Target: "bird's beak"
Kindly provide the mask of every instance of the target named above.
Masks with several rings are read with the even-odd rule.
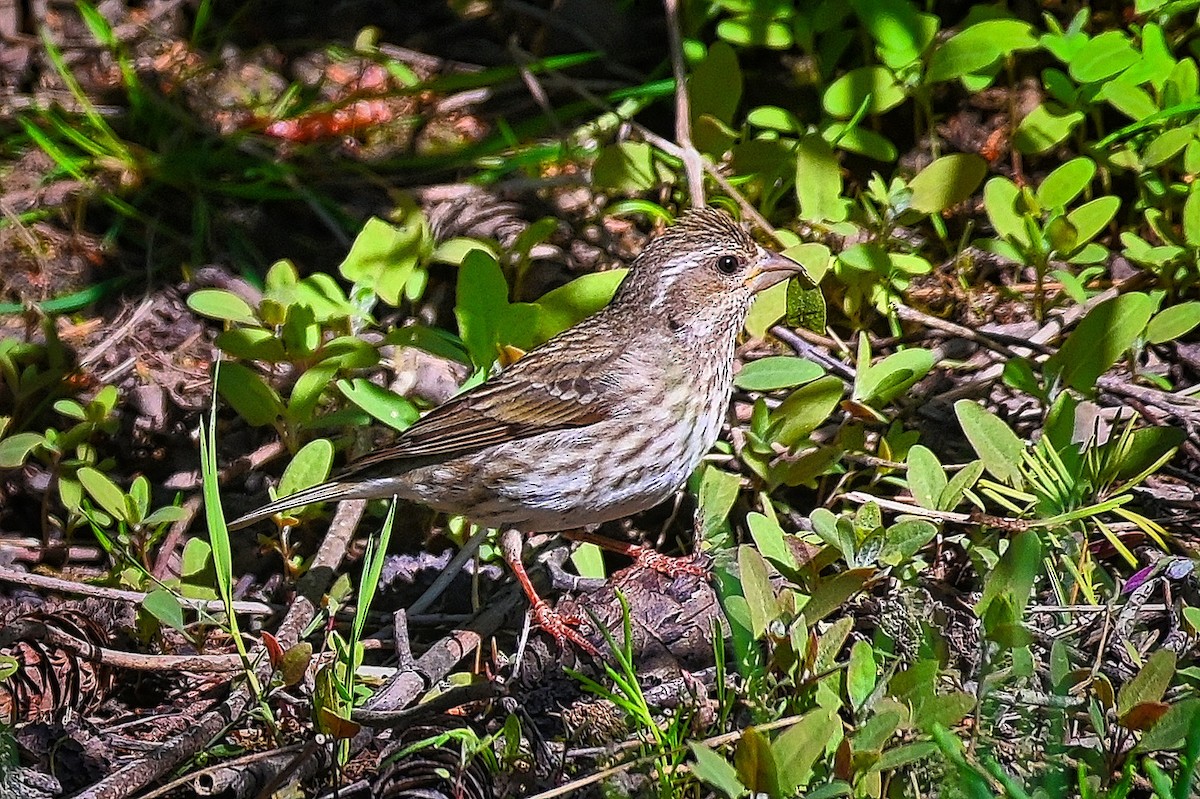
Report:
[[[816,284],[803,265],[788,257],[762,248],[760,256],[747,275],[746,284],[753,292],[759,292],[792,277],[798,277],[805,288],[815,288]]]

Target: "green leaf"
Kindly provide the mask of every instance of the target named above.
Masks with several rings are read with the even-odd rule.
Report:
[[[938,528],[927,520],[906,519],[896,523],[887,529],[882,546],[877,557],[880,562],[893,567],[908,561],[937,535]]]
[[[997,234],[1025,246],[1029,246],[1029,239],[1024,226],[1023,217],[1016,211],[1015,203],[1020,191],[1013,182],[1003,177],[994,177],[985,184],[984,191],[985,210]]]
[[[756,391],[768,391],[796,386],[813,381],[824,374],[824,368],[812,361],[794,356],[770,356],[747,364],[734,378],[734,384],[743,390]]]
[[[0,468],[7,469],[19,468],[23,466],[31,451],[46,442],[45,436],[41,434],[32,432],[23,432],[0,439]]]
[[[1013,619],[1019,620],[1028,601],[1033,584],[1040,571],[1041,557],[1041,544],[1036,531],[1029,530],[1019,534],[1009,542],[1009,546],[993,570],[987,576],[982,594],[975,607],[976,616],[986,621],[990,609],[997,600],[1005,601]]]
[[[495,258],[498,254],[493,250],[494,244],[476,239],[464,237],[453,237],[438,244],[431,253],[430,262],[441,263],[460,266],[470,252],[481,250]]]
[[[155,527],[159,525],[177,522],[189,517],[184,508],[177,506],[165,506],[157,509],[145,517],[142,521],[143,525],[149,527]]]
[[[885,404],[901,394],[926,375],[934,366],[934,355],[930,350],[919,348],[909,348],[889,355],[876,364],[865,366],[860,362],[852,396],[855,400],[865,404]]]
[[[746,122],[752,126],[784,133],[792,133],[797,131],[797,121],[793,113],[777,106],[766,105],[753,108],[746,114]]]
[[[1152,344],[1160,344],[1177,339],[1189,332],[1200,324],[1200,301],[1190,301],[1168,307],[1153,317],[1148,324],[1146,330],[1146,340]]]
[[[824,109],[832,116],[841,119],[851,119],[867,101],[866,113],[873,115],[882,114],[903,102],[906,96],[906,90],[897,80],[893,72],[885,67],[876,65],[856,68],[843,75],[828,86],[822,96]]]
[[[1069,110],[1052,103],[1042,103],[1021,120],[1013,137],[1013,145],[1018,151],[1029,154],[1039,154],[1047,152],[1064,141],[1084,119],[1084,115],[1081,111]]]
[[[1131,680],[1124,684],[1118,692],[1117,701],[1117,710],[1118,718],[1123,717],[1139,704],[1161,701],[1175,674],[1176,664],[1176,655],[1172,650],[1159,648],[1153,652],[1139,671]]]
[[[1063,208],[1083,192],[1096,174],[1096,165],[1091,159],[1084,157],[1077,157],[1061,165],[1048,174],[1037,189],[1036,196],[1039,203],[1047,208]]]
[[[258,426],[273,424],[284,415],[285,411],[279,395],[255,372],[242,364],[234,362],[221,363],[217,381],[217,389],[222,398],[251,425]]]
[[[871,644],[864,640],[858,640],[852,646],[846,672],[846,684],[847,694],[853,710],[859,713],[863,708],[866,700],[870,697],[876,686],[876,665]]]
[[[614,269],[582,276],[562,286],[545,293],[534,304],[541,310],[537,315],[537,338],[541,341],[547,340],[596,312],[609,303],[627,273],[627,269]]]
[[[760,46],[780,50],[792,47],[793,39],[790,27],[784,23],[766,18],[765,15],[753,14],[720,20],[716,32],[720,38],[732,44],[742,46]]]
[[[931,510],[940,510],[938,503],[940,497],[947,484],[947,478],[941,463],[933,452],[923,445],[915,445],[909,451],[907,457],[907,481],[910,492],[921,507]]]
[[[1186,243],[1194,247],[1200,246],[1200,183],[1193,182],[1184,205],[1182,223],[1183,232]]]
[[[720,791],[730,799],[738,799],[746,792],[746,788],[740,781],[733,765],[701,742],[693,741],[688,743],[696,759],[691,768],[693,774],[703,782]]]
[[[1185,147],[1196,139],[1196,132],[1193,126],[1185,127],[1171,127],[1161,133],[1148,144],[1141,155],[1141,163],[1148,167],[1159,167],[1181,153]]]
[[[747,514],[746,521],[753,539],[761,555],[778,566],[795,570],[796,565],[790,549],[786,543],[784,531],[775,520],[760,513],[752,512]]]
[[[387,304],[395,306],[400,304],[405,285],[417,265],[422,246],[430,246],[432,238],[423,215],[415,209],[407,214],[401,225],[393,225],[375,217],[370,218],[359,233],[346,257],[339,266],[338,271],[345,279],[372,288]]]
[[[597,189],[625,193],[637,193],[654,187],[658,182],[653,162],[653,151],[650,145],[640,142],[625,142],[603,147],[593,165],[592,182]]]
[[[1110,195],[1097,198],[1070,211],[1067,215],[1067,220],[1075,227],[1077,238],[1077,246],[1089,241],[1102,231],[1114,217],[1120,205],[1120,198]]]
[[[827,376],[818,379],[792,392],[769,416],[768,434],[771,439],[790,449],[797,445],[826,420],[842,397],[843,385],[839,377]]]
[[[271,330],[255,327],[239,327],[219,333],[215,340],[216,345],[225,353],[238,359],[262,361],[269,363],[280,363],[289,359],[280,339]]]
[[[193,312],[209,318],[249,325],[258,325],[259,321],[253,309],[245,300],[229,291],[217,289],[200,289],[187,296],[187,305]]]
[[[851,0],[850,5],[854,10],[862,27],[869,33],[883,62],[894,69],[907,66],[920,57],[933,40],[939,25],[939,20],[931,15],[919,13],[914,3],[904,0]]]
[[[807,330],[821,334],[825,334],[827,319],[827,306],[823,294],[819,288],[808,288],[802,278],[792,278],[787,282],[786,309],[786,320],[789,327]]]
[[[347,399],[376,419],[399,431],[403,431],[419,418],[420,412],[410,400],[385,388],[379,386],[364,378],[355,378],[351,380],[338,380],[337,387]]]
[[[1144,734],[1136,746],[1134,751],[1143,752],[1169,751],[1181,748],[1189,731],[1197,722],[1200,717],[1200,698],[1189,697],[1174,703],[1152,728]]]
[[[116,518],[127,522],[131,522],[125,500],[125,493],[108,477],[93,467],[86,466],[77,470],[77,476],[86,491],[100,507]]]
[[[767,564],[759,552],[749,545],[740,545],[738,549],[738,562],[742,591],[748,606],[750,617],[750,629],[753,635],[757,639],[762,637],[771,621],[778,617],[780,610],[770,583]]]
[[[1158,105],[1146,90],[1128,81],[1128,74],[1120,79],[1106,82],[1097,97],[1106,101],[1123,114],[1133,120],[1140,121],[1160,111]]]
[[[975,460],[956,473],[950,480],[937,501],[937,510],[950,511],[959,505],[968,489],[972,488],[978,481],[984,470],[984,463],[980,460]]]
[[[705,113],[725,123],[731,123],[741,98],[743,87],[742,73],[734,49],[724,42],[716,41],[710,46],[707,56],[693,71],[687,82],[693,122]]]
[[[992,19],[974,23],[946,41],[932,53],[924,80],[930,83],[945,81],[963,77],[980,71],[992,66],[1003,56],[1021,50],[1034,49],[1038,44],[1031,26],[1027,23],[1011,19]]]
[[[954,406],[955,412],[964,433],[981,460],[985,469],[999,481],[1018,488],[1023,482],[1020,467],[1023,459],[1024,445],[1006,424],[983,407],[971,400],[960,400]]]
[[[82,421],[87,419],[87,415],[82,405],[74,400],[68,399],[62,399],[55,402],[52,407],[58,413],[68,418],[76,420]]]
[[[795,724],[780,734],[771,747],[778,772],[778,792],[770,795],[777,796],[794,796],[797,789],[811,778],[813,766],[826,749],[841,740],[841,723],[834,711],[827,708],[818,708],[807,713]]]
[[[795,190],[800,206],[800,216],[807,221],[840,221],[845,218],[845,207],[841,201],[842,181],[840,166],[831,147],[819,134],[811,133],[800,138],[797,144],[796,157]]]
[[[141,604],[142,608],[161,623],[177,631],[184,632],[186,628],[182,607],[176,596],[171,592],[163,588],[157,588],[146,595]]]
[[[987,174],[988,164],[981,156],[960,153],[944,156],[935,160],[917,174],[909,183],[912,194],[910,207],[924,214],[935,214],[956,206],[971,196]]]
[[[1068,337],[1059,351],[1047,360],[1044,367],[1046,374],[1059,376],[1065,385],[1080,391],[1090,391],[1095,385],[1096,380],[1124,354],[1144,331],[1156,304],[1151,297],[1143,293],[1131,292],[1103,302],[1093,308]]]
[[[737,498],[742,479],[736,474],[724,471],[711,465],[707,465],[703,467],[698,494],[698,502],[700,510],[701,540],[708,541],[722,527]]]
[[[297,452],[282,475],[277,490],[277,496],[282,497],[291,495],[299,491],[316,485],[326,480],[331,470],[334,450],[332,443],[326,438],[312,440]]]
[[[754,795],[763,795],[774,791],[778,783],[778,771],[768,739],[753,727],[749,727],[744,730],[735,749],[734,762],[739,778]]]
[[[758,293],[754,298],[745,324],[745,328],[750,337],[761,338],[766,335],[770,327],[776,323],[785,315],[787,308],[787,300],[790,286],[797,281],[793,279],[775,285]]]
[[[1079,83],[1087,83],[1104,80],[1118,74],[1137,62],[1139,56],[1127,34],[1121,30],[1112,30],[1100,34],[1086,42],[1070,60],[1069,71],[1072,77]]]

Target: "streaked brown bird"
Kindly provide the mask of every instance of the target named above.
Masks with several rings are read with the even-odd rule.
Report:
[[[669,498],[697,466],[718,437],[731,392],[735,344],[755,294],[792,276],[808,277],[801,265],[756,243],[741,226],[723,211],[707,208],[687,211],[636,258],[610,305],[534,349],[484,383],[437,407],[406,430],[392,446],[359,460],[337,479],[276,500],[230,524],[235,530],[280,512],[318,501],[398,497],[466,518],[485,528],[513,528],[524,533],[569,531],[638,513]],[[593,654],[596,650],[534,592],[518,556],[507,558],[530,599],[535,622],[562,643],[569,639]]]

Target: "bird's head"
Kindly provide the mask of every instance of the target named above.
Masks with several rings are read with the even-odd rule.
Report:
[[[791,259],[762,247],[728,214],[712,207],[685,211],[664,233],[649,243],[634,262],[616,301],[640,306],[641,313],[711,325],[726,319],[740,329],[755,294],[793,276],[808,276],[803,267]]]

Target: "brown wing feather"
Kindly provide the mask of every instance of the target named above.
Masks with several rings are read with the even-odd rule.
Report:
[[[434,409],[405,431],[392,447],[367,455],[349,466],[346,473],[350,474],[388,461],[441,456],[452,457],[509,441],[525,438],[556,430],[586,426],[606,419],[614,405],[609,395],[614,387],[611,375],[605,374],[611,355],[557,365],[552,374],[545,374],[546,359],[531,360],[533,352],[511,368],[478,387]]]

